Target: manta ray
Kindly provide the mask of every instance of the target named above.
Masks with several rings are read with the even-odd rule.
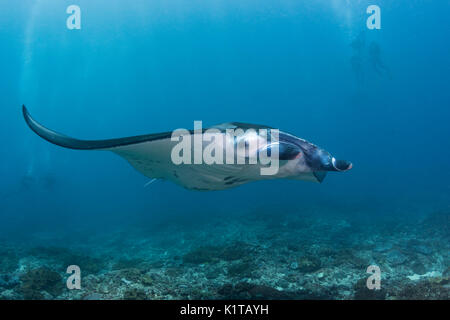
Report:
[[[59,133],[45,127],[32,118],[24,104],[22,110],[25,121],[32,131],[49,142],[62,147],[80,150],[97,150],[114,152],[126,160],[138,171],[149,178],[168,180],[191,190],[207,191],[212,190],[222,190],[236,187],[249,182],[272,179],[290,179],[322,182],[328,171],[343,172],[352,168],[352,163],[348,161],[335,159],[330,153],[307,141],[285,132],[278,130],[278,138],[276,142],[263,140],[261,134],[262,130],[275,130],[267,126],[236,122],[224,123],[199,131],[189,130],[182,131],[183,138],[195,140],[195,134],[202,134],[207,130],[214,129],[217,135],[226,135],[229,129],[239,133],[229,142],[236,145],[255,146],[245,152],[247,158],[258,155],[263,151],[269,156],[274,149],[278,155],[279,165],[276,174],[262,175],[260,170],[268,164],[230,163],[189,163],[173,163],[172,152],[178,142],[173,137],[173,132],[166,132],[102,140],[80,140]],[[206,146],[208,142],[202,141],[202,147]],[[225,152],[226,145],[222,145],[223,150],[218,150]],[[261,145],[261,141],[268,141]],[[189,150],[194,154],[196,150]],[[195,143],[187,145],[195,146]]]

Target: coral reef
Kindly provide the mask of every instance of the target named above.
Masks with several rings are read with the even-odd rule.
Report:
[[[367,280],[366,278],[362,278],[355,284],[354,289],[355,293],[354,294],[354,299],[359,300],[384,300],[386,297],[386,291],[384,288],[376,289],[368,289],[366,284]]]
[[[317,271],[321,266],[321,260],[315,257],[310,255],[308,256],[304,256],[298,259],[297,268],[295,268],[301,272],[307,273]]]
[[[144,290],[132,288],[133,289],[129,289],[124,292],[123,297],[124,300],[143,300],[147,299],[147,296]]]
[[[39,300],[49,297],[45,294],[50,294],[53,299],[58,296],[62,293],[64,285],[62,281],[62,277],[57,273],[45,267],[42,267],[37,269],[31,270],[21,276],[20,279],[21,284],[18,291],[22,294],[25,299]]]
[[[444,279],[437,279],[423,280],[416,284],[408,284],[395,293],[395,298],[405,300],[446,300],[450,299],[450,288],[448,285],[449,281],[448,278]]]
[[[201,227],[181,224],[149,231],[150,236],[140,228],[93,236],[80,243],[57,247],[50,245],[28,245],[34,241],[19,243],[2,242],[0,266],[0,299],[79,299],[89,300],[112,299],[357,299],[450,299],[450,244],[448,237],[448,213],[434,212],[422,219],[390,222],[335,216],[298,214],[294,212],[276,216],[267,214],[264,219],[248,214],[230,218],[204,221]],[[81,270],[81,290],[69,290],[65,283],[68,276],[66,270],[68,265],[78,265]],[[381,270],[381,290],[369,290],[366,285],[368,265],[378,265]],[[55,234],[58,243],[65,243],[61,234]],[[57,242],[50,237],[48,243]]]

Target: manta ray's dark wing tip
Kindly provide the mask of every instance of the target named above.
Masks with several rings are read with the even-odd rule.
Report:
[[[36,131],[33,128],[33,120],[30,115],[25,105],[23,103],[22,108],[22,113],[25,121],[28,126],[31,130]]]
[[[41,135],[41,134],[45,133],[40,129],[40,127],[44,128],[32,118],[28,110],[24,104],[22,106],[22,113],[25,121],[29,128],[34,132],[45,139],[47,139]]]
[[[45,127],[32,118],[25,105],[22,105],[22,111],[24,119],[30,129],[43,139],[49,142],[62,147],[74,149],[94,149],[99,147],[95,144],[91,144],[91,141],[81,140],[76,139],[68,137],[64,135],[49,129]]]

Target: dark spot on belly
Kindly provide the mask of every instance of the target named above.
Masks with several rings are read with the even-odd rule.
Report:
[[[235,178],[235,179],[225,182],[225,185],[230,185],[236,183],[242,183],[248,181],[247,179],[239,178]]]

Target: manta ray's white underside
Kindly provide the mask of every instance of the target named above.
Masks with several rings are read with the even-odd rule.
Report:
[[[279,164],[282,165],[277,174],[273,176],[267,175],[261,175],[261,164],[208,164],[204,163],[200,164],[174,164],[171,158],[171,152],[176,143],[168,139],[162,139],[160,140],[151,141],[135,144],[116,147],[108,149],[126,159],[134,168],[147,177],[152,178],[169,180],[188,189],[201,190],[220,190],[232,188],[253,181],[281,178],[287,175],[285,171],[291,166],[301,160],[285,161]],[[301,177],[297,175],[296,179],[318,182],[316,176],[305,166],[305,171]]]

